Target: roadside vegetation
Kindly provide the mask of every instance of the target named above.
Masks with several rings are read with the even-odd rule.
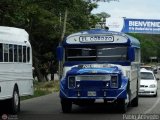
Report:
[[[34,95],[33,96],[29,96],[21,97],[21,101],[22,100],[28,99],[41,96],[49,94],[56,92],[60,91],[59,90],[59,80],[55,80],[55,81],[41,82],[36,82],[38,81],[34,82]]]
[[[159,48],[160,44],[160,35],[144,34],[129,34],[135,37],[140,40],[141,48],[141,62],[147,64],[153,64],[155,65],[160,62],[160,46]],[[151,57],[155,58],[157,59],[150,59]]]

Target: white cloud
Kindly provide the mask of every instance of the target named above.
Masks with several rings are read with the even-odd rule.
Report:
[[[160,19],[160,0],[118,0],[121,2],[115,2],[105,3],[101,2],[97,4],[100,6],[91,13],[95,13],[105,12],[109,13],[112,17],[119,17],[136,18],[142,18],[147,19],[145,18],[152,19]]]

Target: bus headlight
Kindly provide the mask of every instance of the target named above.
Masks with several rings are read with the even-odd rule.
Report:
[[[111,88],[118,88],[118,76],[116,75],[112,76],[111,77],[111,82],[110,80]]]
[[[69,76],[68,79],[68,88],[71,89],[75,88],[76,87],[76,83],[75,76]]]

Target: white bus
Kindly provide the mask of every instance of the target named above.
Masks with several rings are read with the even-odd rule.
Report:
[[[15,114],[20,111],[20,96],[24,96],[33,95],[33,84],[32,65],[32,49],[29,40],[29,36],[27,32],[23,29],[22,29],[11,27],[0,26],[0,103],[4,105],[0,106],[0,110],[6,109],[6,108],[13,114]]]

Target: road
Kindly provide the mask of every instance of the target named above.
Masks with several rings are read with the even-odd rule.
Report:
[[[21,112],[18,116],[18,118],[26,120],[51,120],[119,120],[123,119],[124,115],[118,111],[114,108],[113,107],[107,108],[102,104],[98,104],[94,106],[90,107],[83,107],[73,106],[73,110],[72,113],[68,114],[64,114],[62,113],[58,95],[58,93],[55,93],[41,97],[28,100],[22,101],[21,106]],[[157,98],[151,97],[140,97],[139,106],[137,107],[129,107],[127,113],[125,114],[160,114],[160,89]]]
[[[107,107],[102,104],[96,104],[95,106],[85,107],[80,107],[75,105],[74,104],[72,113],[68,114],[66,114],[62,113],[61,108],[59,96],[59,92],[40,97],[22,101],[21,104],[21,112],[16,116],[12,116],[9,118],[15,118],[19,120],[129,120],[131,119],[126,115],[130,115],[147,114],[154,114],[159,115],[160,118],[160,81],[159,79],[158,84],[159,88],[157,97],[140,97],[139,100],[139,106],[137,107],[129,107],[127,112],[126,114],[122,114],[122,113],[118,111],[112,106]]]

